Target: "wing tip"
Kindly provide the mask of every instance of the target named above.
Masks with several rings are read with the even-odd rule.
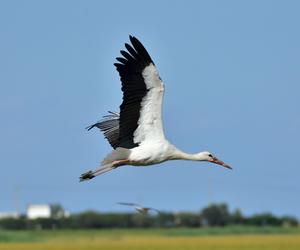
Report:
[[[97,122],[96,124],[90,125],[84,128],[88,131],[89,131],[96,126]]]
[[[130,34],[129,33],[129,37],[130,43],[125,43],[125,48],[128,50],[120,50],[120,54],[122,55],[124,59],[121,59],[121,57],[117,57],[116,59],[117,61],[122,63],[123,64],[114,63],[114,66],[118,68],[116,69],[119,70],[121,66],[125,66],[130,65],[136,63],[144,63],[147,67],[151,62],[154,66],[155,65],[151,57],[146,49],[142,43],[134,36]],[[128,61],[126,63],[125,59],[126,60]]]

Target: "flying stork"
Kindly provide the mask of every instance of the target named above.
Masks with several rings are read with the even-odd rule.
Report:
[[[135,203],[120,202],[116,203],[120,205],[130,206],[132,207],[138,212],[145,215],[146,213],[147,215],[150,211],[154,211],[158,213],[162,213],[157,209],[149,207],[145,207]]]
[[[120,113],[110,112],[100,121],[86,128],[89,130],[95,127],[100,129],[114,150],[104,158],[101,164],[102,167],[93,171],[88,171],[80,176],[81,181],[88,180],[104,173],[125,165],[140,166],[146,166],[161,163],[170,160],[182,160],[205,161],[217,164],[230,169],[232,168],[209,152],[206,151],[194,154],[188,154],[178,149],[167,140],[164,134],[161,114],[164,91],[164,85],[161,79],[154,63],[147,51],[139,40],[133,36],[129,36],[131,45],[125,43],[126,51],[120,50],[122,57],[116,57],[117,62],[114,65],[119,73],[122,85],[123,97],[123,101],[120,107]]]

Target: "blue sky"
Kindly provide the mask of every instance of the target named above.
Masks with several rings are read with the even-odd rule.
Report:
[[[105,1],[15,1],[0,1],[0,8],[0,139],[1,165],[0,200],[0,211],[15,210],[15,194],[19,192],[21,208],[23,212],[29,203],[60,203],[72,213],[92,208],[101,211],[123,211],[127,209],[116,205],[117,201],[138,202],[167,211],[191,210],[196,211],[212,202],[227,202],[231,208],[240,208],[247,214],[269,211],[279,215],[288,214],[300,216],[299,194],[300,190],[300,136],[299,132],[300,64],[299,1]],[[121,101],[119,76],[112,65],[130,34],[134,35],[142,41],[154,60],[165,83],[166,89],[163,112],[165,132],[171,142],[186,152],[210,151],[234,167],[233,172],[208,163],[174,161],[147,168],[124,167],[87,182],[79,183],[78,178],[82,172],[95,168],[111,148],[98,130],[87,132],[84,128],[96,121],[109,110],[117,111]]]

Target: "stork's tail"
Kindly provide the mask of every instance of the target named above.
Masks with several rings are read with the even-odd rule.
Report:
[[[128,159],[130,154],[130,150],[125,148],[119,147],[118,147],[106,156],[101,163],[102,166],[104,166],[108,164],[110,164],[115,161],[123,160],[124,159]]]

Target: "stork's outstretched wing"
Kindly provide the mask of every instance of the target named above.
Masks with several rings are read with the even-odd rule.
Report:
[[[89,130],[95,127],[99,128],[104,134],[113,148],[122,147],[129,149],[136,147],[142,142],[148,140],[160,140],[165,138],[164,136],[161,113],[164,90],[163,83],[151,58],[145,48],[137,38],[130,36],[131,45],[124,43],[128,52],[121,50],[122,57],[115,58],[120,63],[115,63],[116,68],[119,73],[122,84],[123,97],[123,101],[120,107],[120,114],[110,112],[110,115],[105,116],[104,119],[86,128]]]
[[[150,56],[144,47],[137,38],[130,36],[130,39],[132,46],[126,43],[125,46],[128,52],[121,50],[122,57],[115,58],[121,63],[115,63],[116,68],[119,73],[122,84],[123,97],[123,101],[120,107],[119,140],[119,147],[123,147],[129,149],[137,146],[142,142],[148,140],[157,140],[164,139],[161,112],[164,89],[164,87],[157,70]]]
[[[139,204],[133,203],[121,202],[116,203],[120,205],[132,206],[136,206],[141,207]]]

